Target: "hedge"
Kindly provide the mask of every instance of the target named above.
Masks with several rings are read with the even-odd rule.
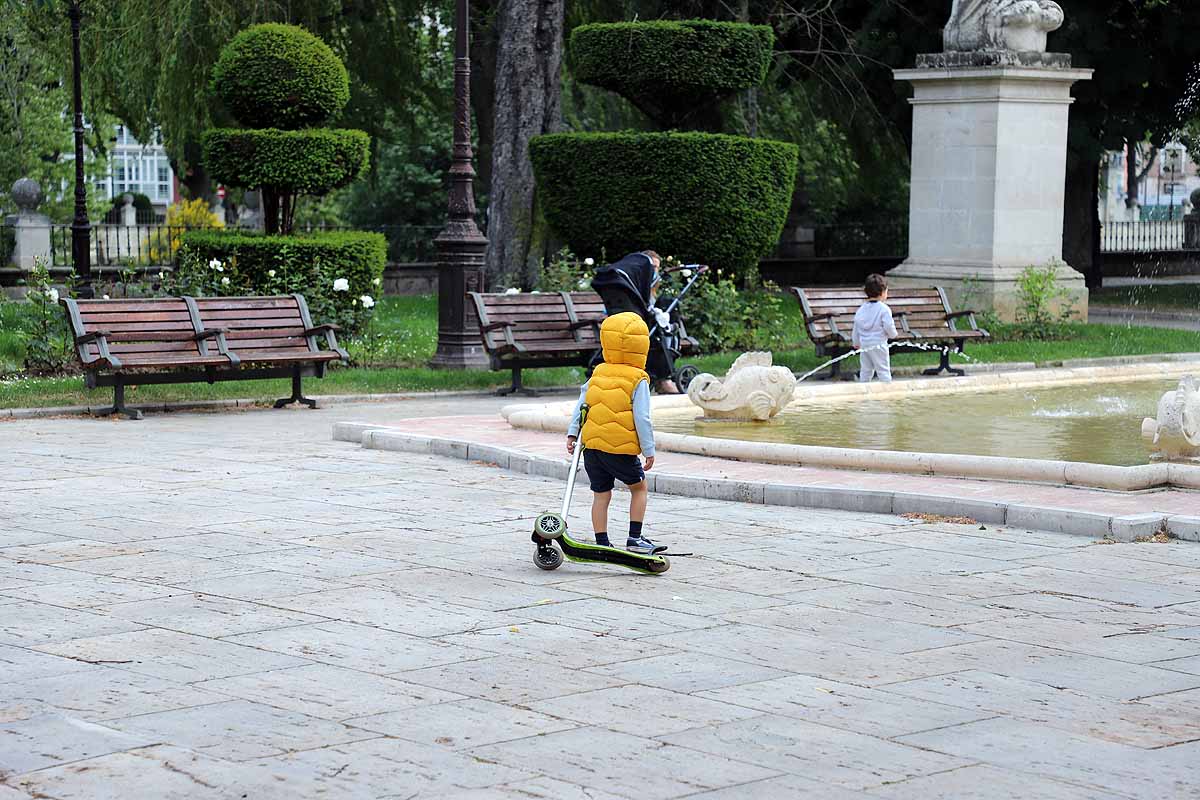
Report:
[[[770,26],[700,20],[586,24],[572,30],[568,51],[568,66],[579,81],[620,93],[664,125],[695,106],[707,104],[728,94],[760,85],[765,80],[773,53],[774,35]]]
[[[210,129],[202,135],[204,162],[213,179],[227,186],[243,188],[272,187],[280,191],[318,195],[349,184],[367,167],[369,155],[369,136],[360,130],[311,129],[300,131],[287,131],[275,129]]]
[[[251,26],[238,33],[222,50],[212,72],[212,89],[239,122],[248,127],[294,129],[321,123],[338,113],[345,107],[350,98],[348,70],[323,40],[297,26],[270,23]]]
[[[751,269],[776,246],[788,212],[797,169],[798,147],[789,143],[703,133],[562,133],[534,137],[529,146],[542,207],[548,221],[576,253],[613,258],[629,251],[652,248],[663,254],[740,272]]]

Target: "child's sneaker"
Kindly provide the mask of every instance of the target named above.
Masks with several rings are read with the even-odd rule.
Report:
[[[636,537],[628,537],[626,546],[628,551],[647,555],[662,552],[668,549],[666,545],[657,545],[650,540],[640,535]]]
[[[595,535],[596,545],[606,547],[613,547],[607,533],[601,533]]]

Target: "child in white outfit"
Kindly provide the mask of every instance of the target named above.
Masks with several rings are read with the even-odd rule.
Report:
[[[890,353],[885,344],[898,335],[890,309],[886,302],[888,292],[886,279],[881,274],[871,274],[866,279],[864,289],[868,299],[858,310],[855,315],[851,342],[855,348],[865,350],[860,355],[860,382],[869,382],[874,376],[884,382],[891,382]]]

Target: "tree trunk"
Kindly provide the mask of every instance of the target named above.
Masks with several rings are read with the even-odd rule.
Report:
[[[471,5],[471,37],[469,54],[471,61],[470,96],[474,123],[472,127],[476,140],[474,150],[477,176],[475,184],[478,206],[486,212],[486,198],[490,190],[491,182],[493,130],[495,107],[495,89],[498,41],[496,29],[497,3],[501,0],[475,0]]]
[[[1099,161],[1092,158],[1082,159],[1069,156],[1064,199],[1064,259],[1071,267],[1084,274],[1089,289],[1101,288],[1103,280],[1102,263],[1100,249],[1100,225],[1098,209],[1099,197]]]
[[[528,147],[531,137],[557,130],[561,125],[561,64],[563,48],[564,0],[501,0],[496,19],[497,50],[491,181],[488,210],[488,246],[486,268],[489,280],[510,273],[528,285],[535,281],[548,244],[545,237],[534,232],[539,223],[535,212],[534,177]],[[530,245],[534,240],[540,242],[536,252]]]

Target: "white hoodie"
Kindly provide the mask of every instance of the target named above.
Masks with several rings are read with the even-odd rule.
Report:
[[[855,348],[866,346],[876,345],[897,337],[897,330],[889,307],[885,302],[876,300],[868,300],[858,310],[855,315],[852,336],[852,343]]]

